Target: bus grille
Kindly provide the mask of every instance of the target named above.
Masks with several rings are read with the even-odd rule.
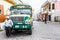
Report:
[[[24,17],[11,17],[11,20],[14,21],[22,23],[24,21]]]

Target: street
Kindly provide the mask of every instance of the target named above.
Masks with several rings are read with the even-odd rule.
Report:
[[[34,21],[33,24],[32,35],[28,35],[22,34],[23,35],[19,34],[17,35],[13,35],[10,37],[6,37],[5,32],[6,31],[1,31],[0,34],[0,40],[60,40],[60,23],[59,22],[55,23],[57,22],[49,22],[46,24],[45,24],[42,22],[38,21]]]

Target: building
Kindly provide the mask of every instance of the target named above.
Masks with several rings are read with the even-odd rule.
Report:
[[[50,15],[51,15],[51,21],[60,21],[60,1],[58,0],[48,0],[41,6],[42,10],[42,12],[41,10],[42,14],[46,14],[44,13],[48,12],[48,16]],[[50,17],[48,17],[47,21],[49,18]]]
[[[40,19],[43,20],[45,19],[45,14],[46,14],[50,15],[49,11],[51,11],[51,5],[50,7],[51,3],[48,1],[47,1],[41,6],[42,10],[39,15],[40,15]],[[48,20],[49,20],[48,16],[47,19]]]

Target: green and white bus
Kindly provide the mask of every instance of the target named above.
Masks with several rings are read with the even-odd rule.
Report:
[[[11,11],[9,18],[10,16],[10,18],[13,22],[12,30],[19,31],[23,31],[31,35],[32,33],[32,23],[33,25],[32,16],[32,7],[30,5],[22,4],[16,4],[10,7],[10,13]],[[5,26],[5,28],[6,28],[6,27]]]

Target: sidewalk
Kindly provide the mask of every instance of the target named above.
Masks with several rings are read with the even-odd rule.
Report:
[[[4,22],[2,23],[0,23],[0,31],[3,31],[4,29]]]

